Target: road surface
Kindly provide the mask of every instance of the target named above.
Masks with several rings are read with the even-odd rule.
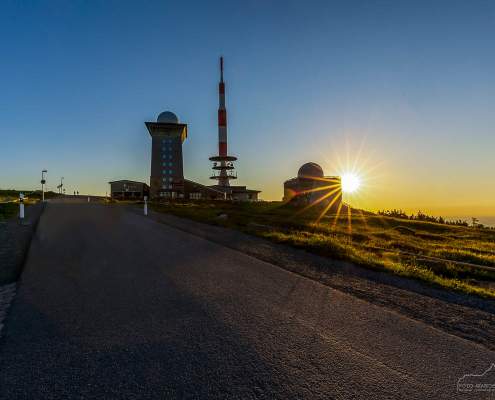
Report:
[[[251,257],[157,222],[117,206],[65,202],[49,204],[41,218],[0,344],[0,399],[52,399],[83,398],[120,399],[215,398],[291,398],[381,399],[388,398],[482,398],[489,393],[471,395],[457,392],[457,380],[465,374],[484,372],[495,359],[495,355],[481,346],[437,330]]]

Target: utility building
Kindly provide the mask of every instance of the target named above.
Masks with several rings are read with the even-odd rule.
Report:
[[[221,191],[209,186],[203,185],[199,183],[186,179],[184,181],[185,192],[184,194],[186,199],[193,200],[225,200],[225,192]]]
[[[110,186],[110,190],[111,198],[122,200],[142,200],[144,197],[149,195],[149,188],[146,183],[129,180],[118,180],[109,182]]]

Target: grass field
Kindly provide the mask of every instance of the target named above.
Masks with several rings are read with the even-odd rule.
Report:
[[[4,203],[0,203],[0,221],[3,221],[13,217],[18,214],[19,206],[19,205],[13,202],[6,202]]]
[[[0,222],[10,218],[14,217],[18,215],[19,209],[19,205],[18,200],[20,191],[16,190],[0,190]],[[23,191],[25,198],[24,202],[26,206],[36,203],[41,200],[41,191]],[[50,192],[45,192],[45,198],[50,198],[58,196],[56,193]]]
[[[151,204],[152,209],[211,224],[219,225],[241,230],[276,242],[286,244],[328,257],[349,261],[367,268],[382,270],[395,274],[424,281],[430,284],[484,297],[495,298],[495,270],[477,268],[471,264],[487,267],[495,267],[495,230],[441,224],[380,216],[370,213],[353,210],[350,215],[326,215],[317,224],[318,210],[311,209],[301,213],[299,209],[277,202],[244,203],[214,202]]]
[[[26,199],[36,200],[40,200],[42,195],[40,190],[17,190],[9,189],[11,190],[0,189],[0,202],[17,201],[19,197],[19,193],[23,193]],[[60,196],[60,194],[51,191],[47,191],[45,194],[45,199],[55,198]]]

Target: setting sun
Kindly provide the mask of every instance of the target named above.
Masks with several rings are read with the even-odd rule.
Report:
[[[360,178],[356,174],[350,173],[346,173],[342,175],[341,180],[342,191],[346,193],[350,193],[354,192],[360,188],[361,182]]]

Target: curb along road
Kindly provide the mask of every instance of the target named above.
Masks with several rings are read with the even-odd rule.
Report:
[[[4,326],[4,322],[8,312],[11,303],[15,295],[17,286],[17,281],[21,273],[33,235],[34,235],[40,217],[46,205],[42,203],[27,207],[25,222],[21,225],[17,217],[11,219],[0,224],[0,338]]]

